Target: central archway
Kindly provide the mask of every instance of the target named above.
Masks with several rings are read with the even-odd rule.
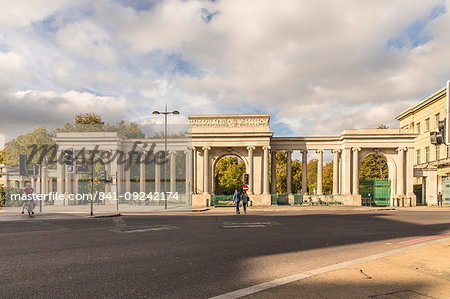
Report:
[[[242,192],[243,182],[242,177],[246,170],[245,162],[237,155],[224,155],[216,161],[214,169],[214,195],[233,195],[235,188]]]
[[[390,172],[391,170],[389,166],[388,159],[383,154],[371,152],[363,156],[359,163],[359,193],[362,198],[362,205],[370,206],[374,205],[379,206],[389,206],[391,202],[391,187]]]

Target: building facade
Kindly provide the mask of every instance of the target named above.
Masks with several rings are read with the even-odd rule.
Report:
[[[450,204],[450,146],[443,144],[433,144],[430,135],[433,132],[437,132],[439,121],[445,120],[447,113],[447,91],[448,87],[444,87],[431,95],[419,103],[409,108],[396,117],[400,124],[400,128],[407,129],[413,129],[417,136],[414,141],[414,177],[415,191],[418,196],[417,199],[418,204],[427,205],[437,205],[437,196],[440,191],[443,195],[445,203]]]

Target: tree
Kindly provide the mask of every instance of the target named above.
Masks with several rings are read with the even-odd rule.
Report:
[[[378,129],[388,129],[389,127],[388,126],[384,124],[380,124],[377,128]]]
[[[323,193],[326,194],[332,194],[333,182],[333,163],[331,162],[329,162],[325,164],[323,171]]]
[[[362,180],[387,179],[389,175],[389,169],[386,160],[383,156],[379,155],[372,154],[367,156],[361,161],[359,171],[359,179]]]
[[[23,154],[28,156],[28,164],[39,164],[40,162],[41,155],[42,151],[38,150],[43,146],[51,149],[55,144],[52,138],[54,135],[47,131],[46,127],[40,127],[33,130],[33,131],[27,134],[21,135],[10,141],[5,145],[6,155],[6,163],[14,166],[18,165],[19,154]],[[54,151],[49,150],[45,156],[50,158]],[[34,155],[31,154],[34,152]]]
[[[4,164],[5,162],[5,149],[4,149],[0,151],[0,164]]]
[[[145,138],[145,135],[139,127],[137,123],[132,122],[128,123],[123,120],[114,125],[107,123],[105,124],[101,118],[101,116],[94,113],[87,113],[83,114],[79,114],[75,116],[75,124],[67,123],[61,128],[57,128],[55,132],[57,133],[62,132],[117,132],[122,135],[128,138]]]
[[[316,159],[311,159],[307,164],[307,179],[308,191],[310,194],[314,194],[314,190],[316,189],[317,183],[317,172],[318,160]]]
[[[145,138],[145,134],[142,131],[138,126],[137,123],[132,123],[134,122],[127,123],[123,120],[122,119],[115,127],[118,133],[129,138]]]
[[[287,175],[286,171],[287,159],[287,155],[285,151],[278,151],[276,155],[276,194],[285,194],[287,191]],[[298,193],[301,188],[302,163],[297,159],[293,159],[291,163],[291,193]]]
[[[78,125],[80,124],[83,125],[91,124],[102,125],[104,124],[100,115],[93,113],[86,113],[82,114],[77,114],[75,117],[75,124]]]
[[[229,195],[233,194],[235,189],[242,191],[243,183],[243,175],[245,172],[245,165],[242,160],[235,156],[227,156],[222,158],[217,162],[215,170],[215,193],[218,195]]]

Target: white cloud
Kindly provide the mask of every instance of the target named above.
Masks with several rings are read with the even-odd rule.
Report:
[[[2,0],[0,3],[0,27],[7,28],[23,27],[29,25],[30,23],[42,20],[58,10],[64,7],[71,2],[77,2],[70,0],[60,0],[56,1],[52,0],[13,0],[15,1]]]
[[[57,40],[61,46],[69,51],[88,59],[93,59],[104,64],[110,63],[116,61],[116,55],[111,43],[110,37],[107,32],[93,22],[84,19],[83,21],[72,23],[60,29],[56,36]]]
[[[12,34],[0,35],[0,50],[4,43],[10,54],[1,53],[0,78],[8,80],[7,87],[20,82],[18,90],[51,90],[54,94],[32,92],[6,97],[11,106],[19,100],[36,105],[47,111],[67,116],[71,105],[78,109],[97,109],[125,119],[148,121],[150,111],[163,108],[165,102],[184,114],[270,112],[273,121],[285,123],[295,135],[337,134],[345,128],[376,127],[380,122],[396,126],[395,116],[410,105],[416,103],[442,86],[450,77],[450,60],[446,58],[450,49],[450,38],[446,31],[450,24],[450,13],[446,12],[425,24],[422,34],[430,38],[422,45],[405,44],[403,48],[389,47],[389,42],[398,38],[408,40],[408,30],[415,22],[426,20],[437,5],[450,5],[449,1],[434,0],[428,1],[389,0],[369,1],[351,0],[343,2],[328,1],[268,0],[222,0],[217,2],[194,0],[170,0],[157,2],[151,9],[138,11],[117,1],[102,0],[89,5],[89,13],[83,16],[86,6],[65,2],[66,7],[38,1],[42,7],[31,5],[16,26],[24,26],[53,14],[58,15],[56,32],[42,32],[32,26]],[[69,100],[85,97],[80,91],[72,97],[65,94],[66,90],[89,90],[88,100]],[[16,73],[21,77],[26,71],[33,74],[28,81],[22,82],[10,74]],[[17,12],[25,2],[18,1],[8,10]],[[177,59],[188,65],[183,72],[177,70]],[[201,75],[190,73],[189,65],[201,69]],[[209,23],[205,22],[206,13],[216,13]],[[112,102],[119,103],[120,112],[107,105]],[[92,93],[115,96],[100,97]],[[174,62],[166,57],[177,56]]]
[[[35,125],[55,124],[62,125],[67,122],[73,122],[75,115],[79,113],[88,113],[93,112],[102,115],[106,121],[115,122],[123,118],[129,107],[129,104],[125,98],[121,97],[98,96],[94,94],[87,92],[70,91],[60,94],[53,91],[43,91],[29,90],[15,93],[6,99],[2,99],[2,109],[0,113],[2,123],[10,125],[24,123]]]
[[[16,53],[12,52],[0,52],[0,93],[4,93],[10,89],[14,85],[16,78],[20,72],[24,70],[24,62],[22,57]]]

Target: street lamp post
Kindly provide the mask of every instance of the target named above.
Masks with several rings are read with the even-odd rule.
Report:
[[[163,114],[164,116],[164,149],[165,159],[167,159],[167,115],[170,114],[178,115],[180,112],[176,110],[172,111],[167,111],[167,103],[165,106],[165,110],[163,111],[153,111],[153,113],[151,114],[158,115]],[[166,184],[167,166],[167,162],[166,160],[164,164],[163,183],[163,192],[165,203],[165,209],[167,209],[167,204],[168,198],[167,200]]]

